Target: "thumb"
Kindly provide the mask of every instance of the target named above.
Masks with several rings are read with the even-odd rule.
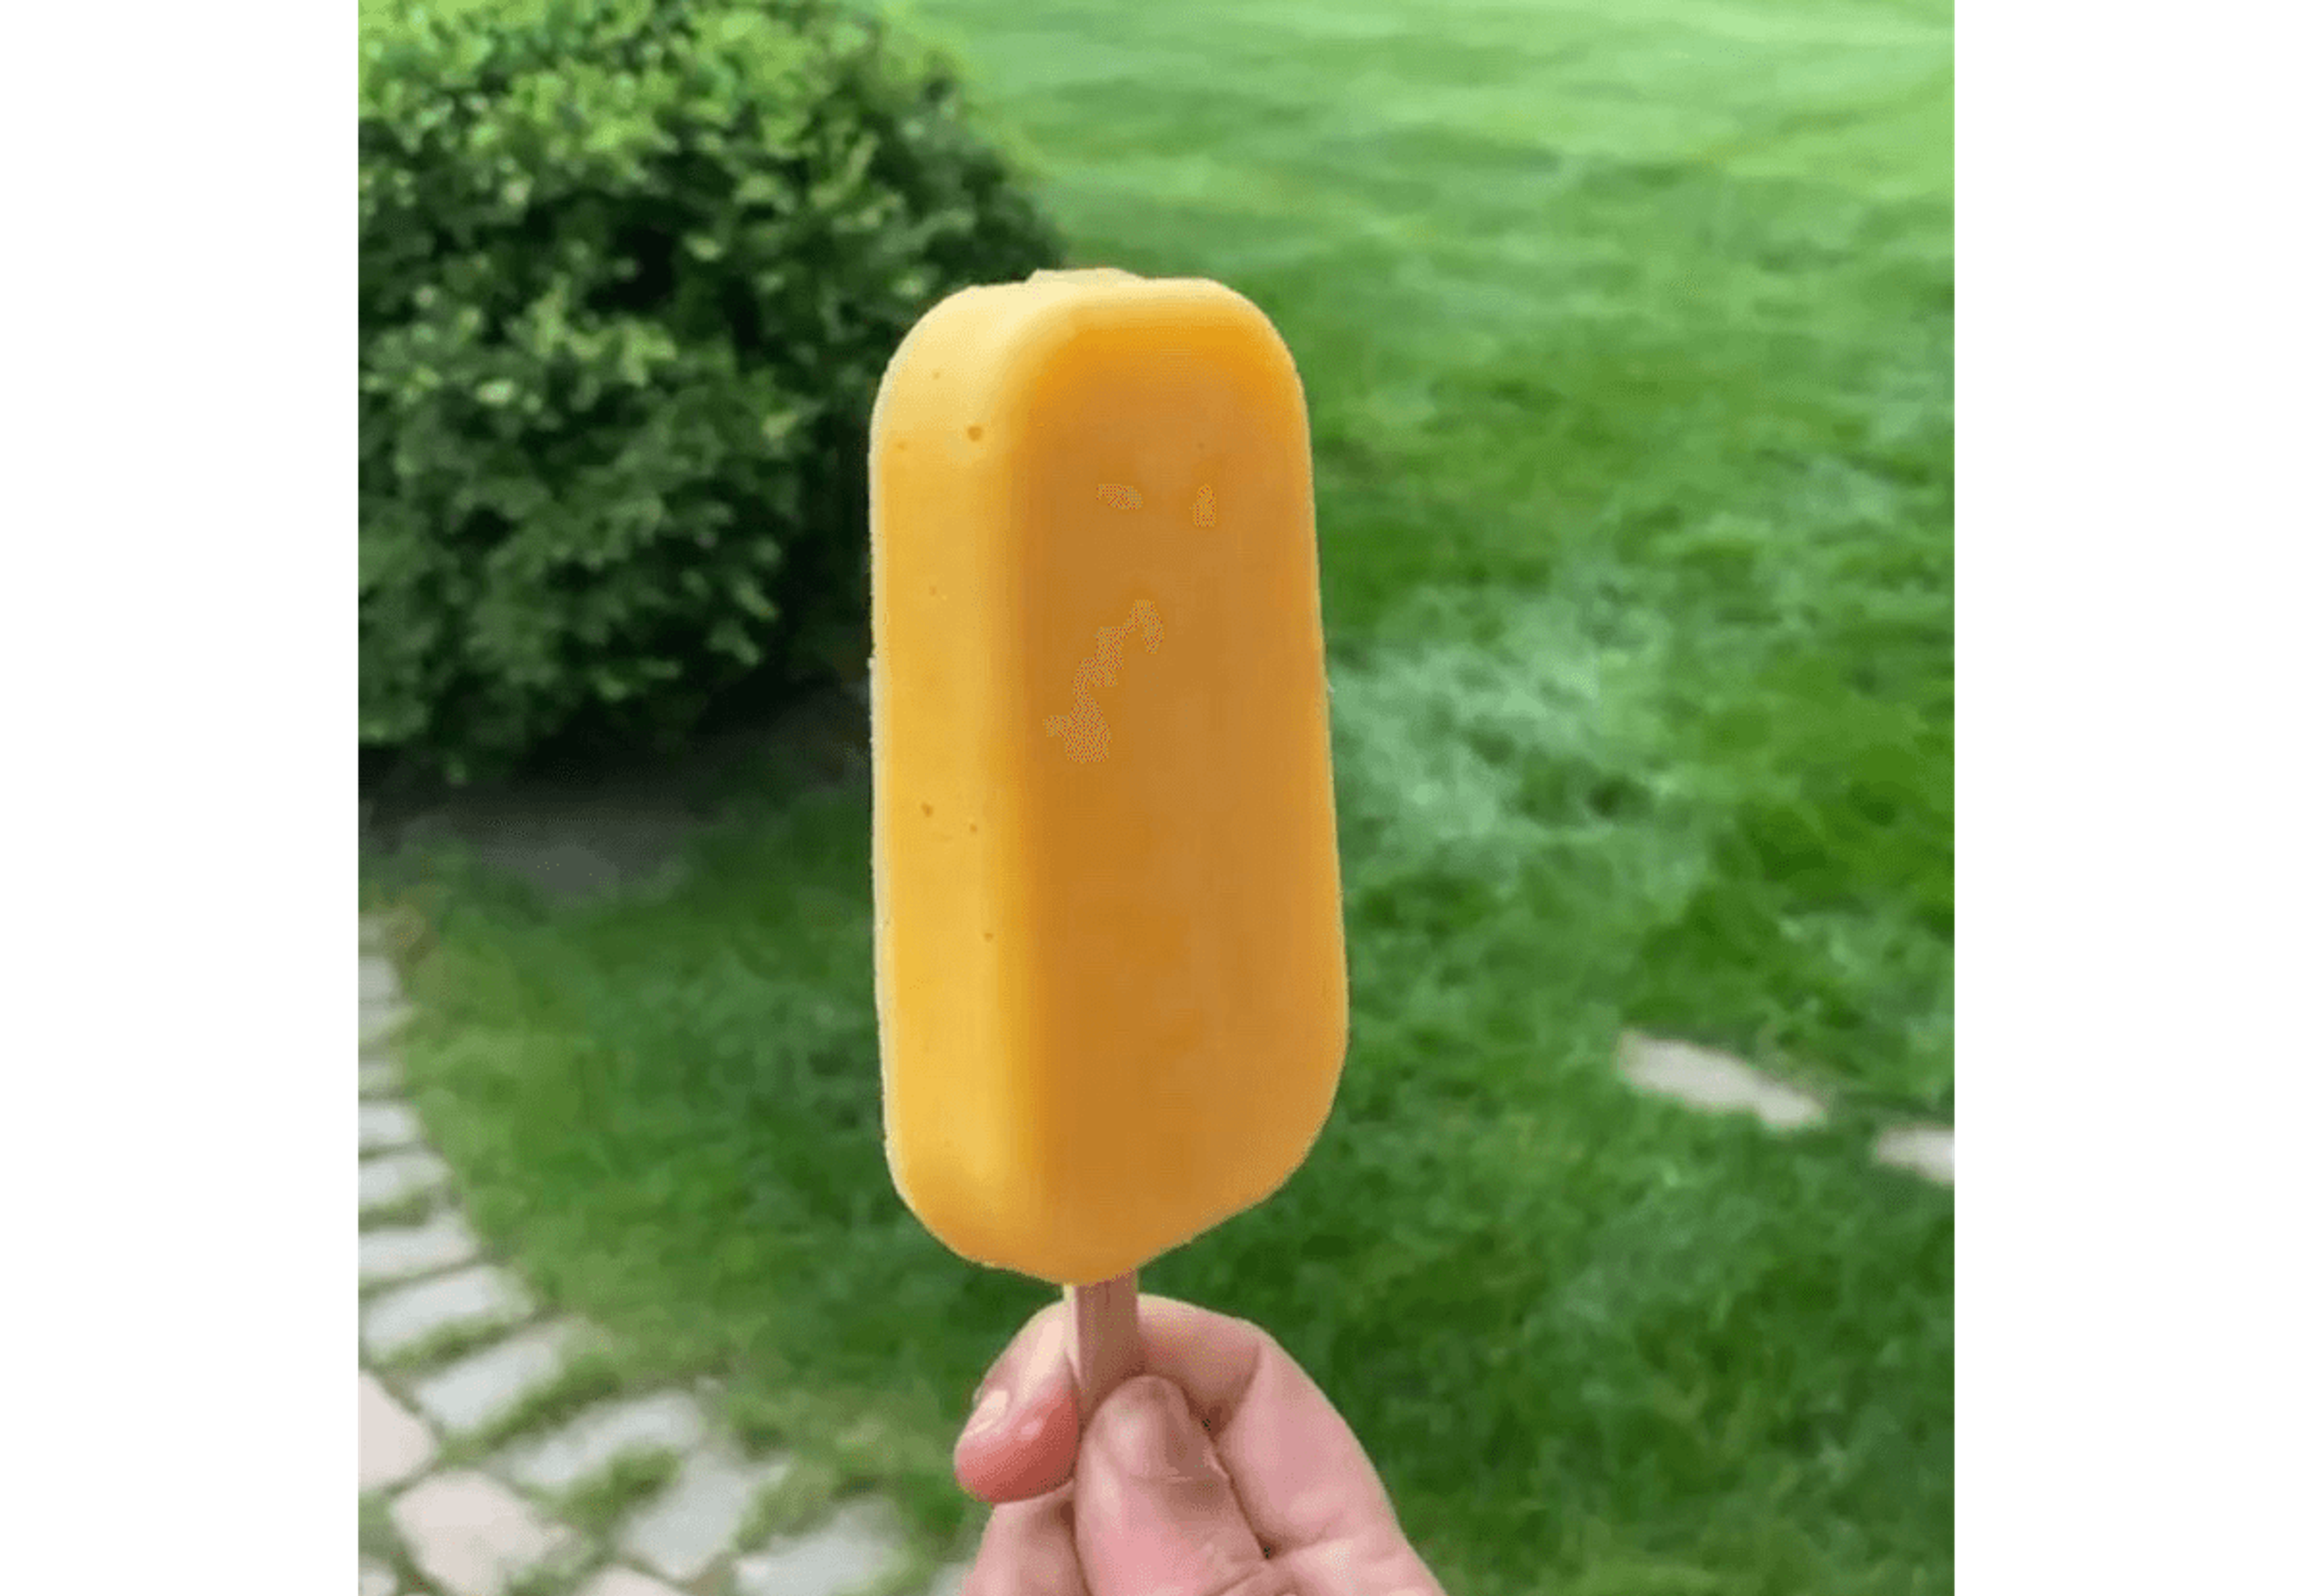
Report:
[[[1075,1474],[1075,1532],[1079,1559],[1091,1596],[1276,1596],[1274,1576],[1204,1426],[1192,1413],[1178,1386],[1155,1376],[1140,1376],[1121,1384],[1094,1412],[1077,1455]]]

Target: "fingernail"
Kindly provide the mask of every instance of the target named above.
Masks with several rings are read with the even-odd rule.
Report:
[[[985,1432],[998,1424],[1011,1405],[1012,1398],[1009,1390],[999,1387],[986,1393],[978,1402],[963,1434],[967,1436]]]
[[[1150,1377],[1128,1382],[1108,1399],[1101,1415],[1119,1467],[1129,1475],[1144,1480],[1170,1481],[1218,1477],[1218,1457],[1204,1427],[1191,1413],[1180,1391],[1168,1381]]]

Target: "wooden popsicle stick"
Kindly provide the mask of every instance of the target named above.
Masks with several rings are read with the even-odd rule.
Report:
[[[1067,1287],[1079,1388],[1079,1421],[1088,1421],[1095,1409],[1118,1385],[1143,1371],[1143,1351],[1138,1325],[1136,1272],[1129,1272],[1113,1279],[1086,1286]]]

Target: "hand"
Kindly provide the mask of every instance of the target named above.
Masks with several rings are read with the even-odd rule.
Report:
[[[1164,1298],[1141,1297],[1139,1307],[1147,1372],[1121,1385],[1081,1425],[1063,1303],[1033,1317],[993,1365],[954,1453],[955,1476],[967,1491],[996,1506],[964,1589],[964,1596],[1444,1596],[1440,1587],[1403,1538],[1383,1485],[1344,1419],[1272,1337],[1254,1325]]]

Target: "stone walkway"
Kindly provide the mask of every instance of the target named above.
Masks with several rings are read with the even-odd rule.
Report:
[[[601,1362],[602,1334],[581,1322],[543,1316],[518,1277],[486,1256],[458,1210],[448,1167],[425,1143],[417,1117],[402,1099],[391,1038],[407,1014],[391,962],[371,952],[365,925],[361,968],[359,1488],[364,1513],[360,1596],[917,1596],[927,1582],[909,1579],[893,1515],[881,1503],[850,1501],[798,1535],[749,1539],[750,1521],[766,1517],[792,1467],[786,1457],[751,1457],[717,1426],[711,1406],[693,1390],[616,1391]],[[964,1571],[949,1567],[928,1582],[935,1596],[955,1596]]]
[[[1832,1118],[1831,1106],[1807,1091],[1776,1079],[1739,1057],[1686,1042],[1629,1033],[1621,1039],[1616,1064],[1624,1079],[1635,1088],[1709,1113],[1748,1113],[1772,1131],[1789,1132],[1821,1127]],[[1955,1183],[1954,1131],[1939,1125],[1890,1127],[1876,1138],[1872,1153],[1878,1162],[1948,1187]]]

